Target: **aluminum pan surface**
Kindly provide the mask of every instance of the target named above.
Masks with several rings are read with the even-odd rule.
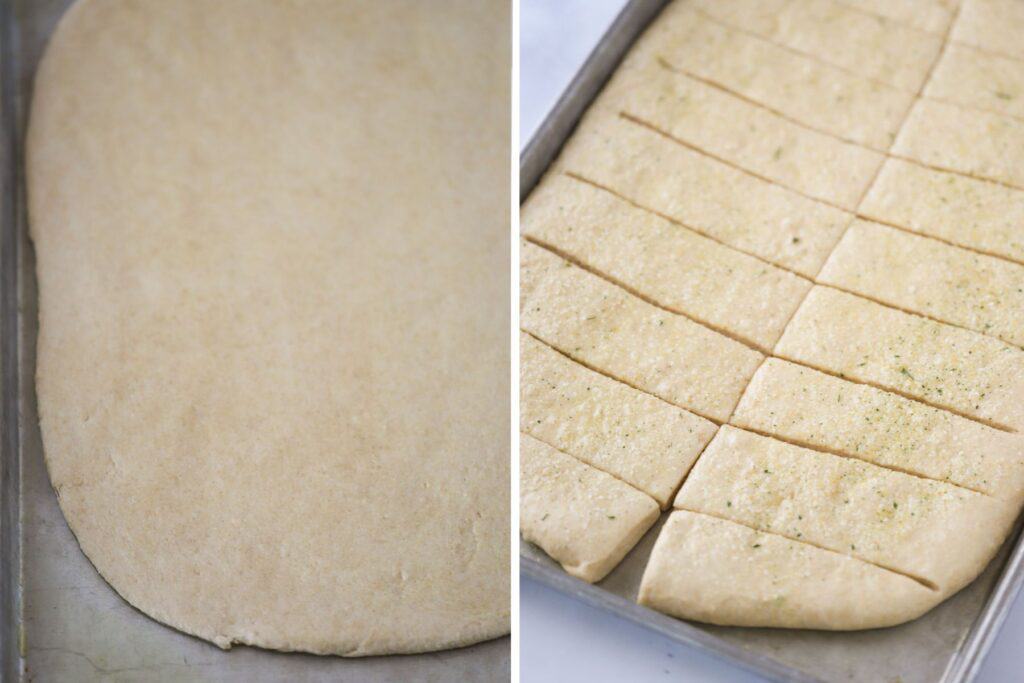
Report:
[[[678,620],[637,605],[635,599],[644,567],[665,515],[607,578],[593,586],[569,576],[534,545],[521,541],[521,572],[526,575],[591,604],[648,627],[676,641],[699,648],[773,680],[787,681],[935,683],[958,683],[973,680],[1024,579],[1024,545],[1019,538],[1020,523],[992,562],[972,584],[922,617],[902,626],[858,632],[834,632],[720,627]],[[660,9],[667,4],[667,0],[631,0],[589,57],[520,157],[520,201],[531,191],[630,46]]]
[[[14,622],[1,625],[4,652],[22,652],[22,662],[6,660],[0,680],[49,681],[213,681],[222,682],[301,681],[508,681],[510,677],[510,639],[505,637],[464,648],[425,654],[355,659],[281,653],[238,645],[227,653],[208,643],[163,626],[134,609],[106,584],[82,553],[63,518],[45,470],[33,388],[37,312],[33,254],[22,215],[15,215],[23,196],[22,174],[17,160],[34,69],[48,37],[71,0],[19,0],[3,4],[11,25],[1,27],[6,70],[15,60],[15,83],[5,91],[4,107],[13,106],[17,125],[6,133],[15,150],[5,150],[4,163],[17,180],[2,198],[5,259],[16,257],[17,270],[4,280],[4,301],[16,294],[16,328],[5,318],[3,332],[5,345],[17,339],[17,365],[13,370],[18,386],[4,373],[5,416],[19,421],[4,423],[4,436],[20,434],[20,443],[4,448],[5,464],[21,464],[20,481],[4,482],[5,503],[20,501],[20,538],[22,610],[11,615]],[[17,575],[17,558],[4,557],[5,579]],[[24,669],[19,677],[16,672],[19,663]]]

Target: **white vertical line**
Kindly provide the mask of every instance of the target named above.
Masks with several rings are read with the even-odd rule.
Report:
[[[520,625],[519,603],[520,588],[519,565],[519,499],[520,495],[519,478],[519,424],[520,418],[519,395],[519,369],[520,365],[518,335],[520,325],[519,310],[519,195],[520,107],[520,15],[519,0],[511,0],[512,32],[511,37],[512,59],[511,82],[510,169],[510,221],[509,232],[511,258],[509,266],[510,276],[510,404],[511,408],[510,423],[510,514],[511,622],[511,682],[516,683],[520,680],[519,662],[520,658]]]

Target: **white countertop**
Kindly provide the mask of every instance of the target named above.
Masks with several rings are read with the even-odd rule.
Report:
[[[734,666],[668,640],[659,635],[560,594],[523,577],[520,595],[520,670],[523,683],[617,682],[698,681],[705,683],[756,683],[761,679]],[[520,130],[522,145],[526,143],[623,4],[625,0],[520,0],[521,68]],[[1024,639],[1024,604],[1018,599],[980,674],[978,683],[1000,683],[1024,680],[1024,654],[1017,651]]]

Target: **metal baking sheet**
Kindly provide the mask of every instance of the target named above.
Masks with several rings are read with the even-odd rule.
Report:
[[[816,631],[719,627],[674,619],[634,603],[641,577],[655,540],[667,515],[663,516],[616,569],[595,586],[571,577],[541,551],[527,542],[521,544],[520,560],[521,574],[649,628],[676,641],[699,648],[775,681],[871,683],[960,683],[973,680],[1024,579],[1024,545],[1020,541],[1020,524],[982,575],[962,591],[914,622],[891,628],[841,633]],[[520,201],[524,200],[553,160],[582,115],[640,33],[668,2],[664,0],[632,0],[619,15],[521,155],[520,172]]]
[[[2,224],[0,299],[0,328],[2,347],[2,456],[0,590],[0,646],[3,658],[0,681],[74,682],[205,681],[230,682],[293,681],[310,683],[324,681],[508,681],[510,677],[510,639],[506,637],[465,648],[418,655],[350,659],[281,653],[241,646],[227,652],[151,620],[120,598],[85,558],[64,521],[44,467],[34,393],[35,344],[37,315],[33,249],[27,237],[21,157],[25,119],[35,67],[49,35],[71,0],[16,0],[0,2],[0,45],[2,49],[2,115],[0,220]]]

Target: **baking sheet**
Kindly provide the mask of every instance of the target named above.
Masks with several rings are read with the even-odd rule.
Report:
[[[298,682],[343,681],[508,681],[510,677],[510,639],[506,637],[465,648],[418,655],[348,659],[272,652],[238,645],[228,652],[151,620],[122,600],[102,579],[81,552],[61,514],[44,467],[33,386],[37,312],[33,254],[26,230],[21,154],[24,125],[34,69],[48,36],[71,0],[18,0],[0,2],[0,44],[3,61],[2,119],[3,127],[0,214],[2,220],[0,314],[3,401],[0,542],[2,546],[0,597],[0,645],[3,654],[1,681],[76,682],[206,681],[229,682],[294,681]]]
[[[814,631],[719,627],[677,620],[634,603],[644,567],[667,512],[612,573],[595,586],[571,577],[534,545],[521,542],[521,568],[522,574],[686,644],[700,648],[772,680],[883,683],[958,683],[973,680],[1024,579],[1024,544],[1019,543],[1019,522],[1002,550],[975,582],[918,620],[893,628],[841,633]],[[626,51],[665,4],[666,0],[631,0],[603,38],[520,157],[520,201],[529,194]]]

